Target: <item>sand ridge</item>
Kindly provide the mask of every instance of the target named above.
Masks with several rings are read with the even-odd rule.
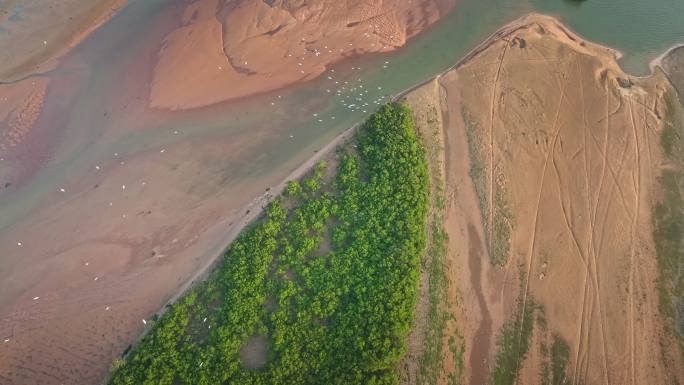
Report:
[[[403,46],[407,39],[422,31],[453,7],[455,0],[387,1],[364,1],[356,0],[348,2],[325,0],[304,3],[292,0],[264,1],[234,0],[230,1],[203,0],[187,4],[181,20],[182,25],[166,37],[159,51],[150,92],[150,107],[173,110],[193,108],[274,90],[322,75],[328,66],[350,56],[366,53],[388,52]]]
[[[659,132],[662,128],[663,93],[671,87],[660,71],[648,78],[632,78],[619,68],[615,51],[587,42],[551,18],[533,15],[507,26],[503,32],[474,51],[469,59],[437,78],[443,97],[448,206],[446,226],[450,241],[450,256],[457,266],[450,281],[463,296],[455,313],[465,339],[465,373],[461,374],[464,383],[483,384],[496,365],[496,336],[479,333],[483,321],[492,322],[491,333],[498,333],[503,323],[519,318],[518,305],[534,304],[535,314],[529,350],[520,368],[518,383],[532,384],[549,382],[550,346],[558,338],[570,347],[565,372],[570,383],[633,384],[681,382],[682,364],[675,349],[661,348],[663,333],[655,281],[658,276],[650,218],[660,161]],[[487,253],[469,253],[468,244],[473,241],[471,227],[484,238]],[[463,170],[463,141],[468,142],[470,170]],[[488,344],[484,359],[477,350]],[[489,260],[499,261],[501,267],[493,267]],[[464,223],[450,222],[450,216]]]

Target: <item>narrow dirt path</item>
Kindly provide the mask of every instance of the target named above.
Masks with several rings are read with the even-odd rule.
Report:
[[[605,176],[609,161],[608,158],[608,144],[610,141],[610,118],[612,114],[610,112],[610,93],[607,82],[605,85],[606,101],[605,131],[602,151],[602,165],[599,180],[599,184],[593,202],[594,204],[592,209],[591,222],[589,228],[589,234],[590,238],[589,242],[591,259],[590,270],[593,285],[598,307],[599,324],[602,352],[601,356],[602,360],[604,383],[609,385],[606,351],[605,334],[600,295],[600,289],[597,268],[597,261],[595,239],[594,235],[596,231],[596,221],[598,209],[604,184]]]
[[[525,275],[525,284],[523,292],[523,297],[520,327],[518,338],[521,338],[524,321],[524,310],[527,304],[529,289],[530,276],[534,255],[536,240],[536,235],[538,228],[538,222],[540,214],[540,207],[545,181],[548,166],[550,157],[552,157],[561,127],[558,123],[561,109],[565,96],[565,90],[568,83],[564,83],[561,92],[553,124],[551,128],[553,135],[550,146],[547,150],[545,156],[545,160],[542,169],[541,178],[539,185],[537,196],[529,248],[528,249],[527,261]]]

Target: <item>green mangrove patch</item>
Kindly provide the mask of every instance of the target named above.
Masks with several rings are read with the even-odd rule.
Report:
[[[383,107],[365,122],[350,145],[336,153],[336,171],[332,177],[327,171],[328,164],[322,163],[302,182],[291,182],[283,196],[266,207],[264,218],[245,231],[228,249],[221,264],[208,280],[197,286],[170,307],[125,359],[117,362],[109,383],[114,385],[135,384],[394,384],[399,382],[398,365],[407,350],[406,340],[414,321],[421,256],[426,246],[426,220],[429,197],[429,179],[425,152],[408,108],[397,103]]]

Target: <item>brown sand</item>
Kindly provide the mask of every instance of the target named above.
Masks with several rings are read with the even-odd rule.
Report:
[[[128,2],[126,0],[10,0],[0,3],[0,23],[3,28],[0,37],[0,71],[0,82],[11,82],[25,78],[31,74],[44,72],[54,68],[57,59],[63,55],[103,24]]]
[[[187,5],[182,18],[183,25],[168,35],[159,51],[151,88],[150,105],[155,108],[170,109],[184,109],[198,107],[273,90],[317,77],[324,73],[327,66],[350,56],[367,53],[392,51],[404,45],[407,39],[425,29],[454,6],[454,0],[388,1],[366,1],[356,0],[351,3],[332,0],[305,2],[290,0],[277,0],[270,6],[264,1],[238,0],[227,2],[215,0],[201,0]]]
[[[643,80],[629,77],[617,66],[615,52],[585,41],[549,17],[530,16],[505,28],[502,34],[484,44],[466,61],[438,78],[445,134],[447,216],[445,224],[449,237],[449,255],[455,266],[450,273],[451,290],[461,293],[457,311],[453,311],[465,340],[465,373],[459,374],[463,383],[484,384],[494,364],[496,334],[505,319],[513,318],[517,298],[541,305],[546,321],[545,327],[535,324],[529,352],[517,381],[521,384],[542,383],[541,370],[549,358],[540,345],[550,346],[552,337],[558,335],[571,347],[566,372],[572,383],[595,384],[646,384],[683,382],[684,365],[678,352],[667,345],[661,347],[663,329],[655,283],[658,275],[651,230],[651,211],[660,161],[659,135],[663,92],[671,87],[661,72]],[[494,249],[492,243],[506,241],[490,223],[501,220],[510,230],[510,251],[503,268],[492,267],[485,251]],[[475,162],[483,171],[471,178],[469,162]],[[482,197],[478,197],[474,185],[484,186]],[[467,145],[467,132],[474,139],[472,147]],[[434,87],[429,83],[412,93]]]
[[[449,232],[449,299],[457,304],[458,328],[447,331],[465,335],[466,383],[484,383],[495,349],[493,335],[510,312],[519,286],[517,266],[522,264],[527,295],[545,307],[549,331],[560,334],[572,347],[568,373],[584,383],[664,383],[682,369],[679,360],[665,369],[661,361],[658,334],[660,327],[654,288],[655,266],[650,228],[650,193],[658,163],[659,99],[666,84],[660,76],[638,81],[629,89],[618,87],[616,77],[625,78],[610,52],[567,34],[553,20],[535,18],[524,21],[512,33],[490,43],[466,63],[433,82],[434,100],[441,108],[445,142],[447,214],[446,225]],[[255,145],[249,135],[235,135],[229,142],[202,143],[202,155],[197,158],[197,143],[187,142],[167,148],[168,160],[161,161],[156,151],[127,159],[125,171],[110,164],[105,173],[88,175],[68,186],[77,195],[39,209],[31,222],[21,223],[5,236],[25,243],[2,257],[21,264],[0,271],[0,293],[20,292],[0,321],[0,335],[12,342],[0,347],[0,383],[95,383],[103,376],[108,362],[143,330],[142,318],[148,318],[172,285],[181,291],[189,280],[219,253],[213,240],[235,233],[258,212],[262,199],[253,200],[249,217],[238,196],[262,196],[264,187],[278,184],[275,176],[263,179],[263,186],[244,191],[239,186],[215,188],[232,180],[221,173],[221,165],[239,162],[240,154],[225,149]],[[468,149],[462,111],[466,111],[473,129],[478,132],[488,178],[502,188],[513,213],[512,251],[505,269],[492,268],[487,259],[487,209],[482,213],[469,171]],[[520,383],[539,383],[539,341],[549,337],[537,329]],[[18,116],[33,93],[23,91],[4,116]],[[106,218],[70,215],[76,205],[83,213],[100,213],[113,196],[117,198]],[[186,220],[169,227],[169,220],[190,213]],[[527,44],[510,45],[513,36],[522,37]],[[143,184],[149,175],[156,175],[155,184]],[[57,224],[60,232],[44,232]],[[451,361],[445,375],[455,370]]]

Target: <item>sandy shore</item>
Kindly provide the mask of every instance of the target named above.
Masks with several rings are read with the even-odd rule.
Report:
[[[392,100],[398,100],[405,96],[412,91],[421,87],[443,76],[453,70],[456,70],[468,62],[498,41],[511,35],[516,31],[527,26],[532,20],[541,20],[542,22],[557,23],[559,28],[567,35],[584,42],[589,42],[573,31],[571,31],[552,17],[535,13],[530,13],[514,20],[499,28],[467,53],[464,57],[460,59],[454,64],[443,71],[421,82],[393,95]],[[592,42],[591,45],[600,49],[610,52],[616,61],[620,59],[623,55],[620,51],[613,48],[608,47]]]

